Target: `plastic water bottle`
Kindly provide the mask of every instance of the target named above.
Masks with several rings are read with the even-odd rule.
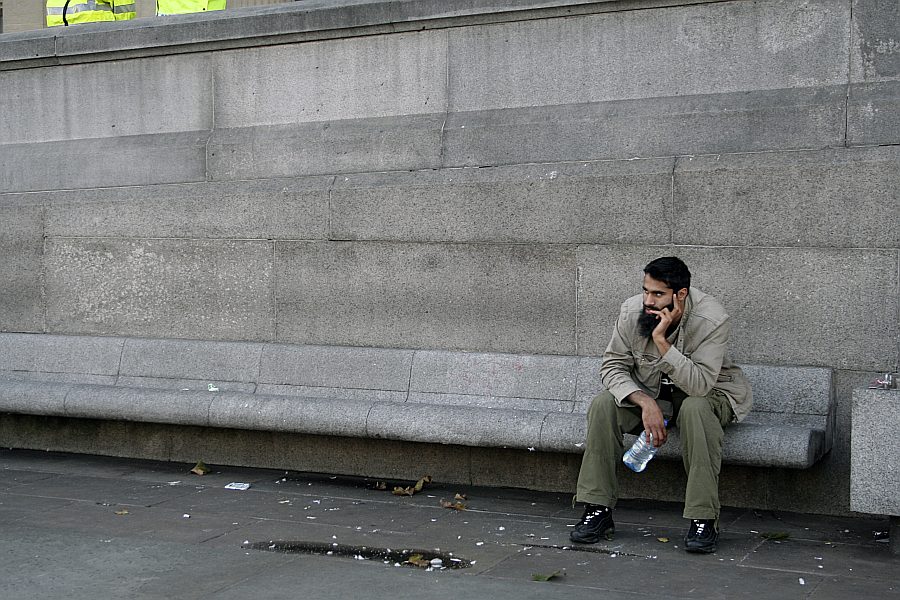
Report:
[[[640,433],[640,435],[632,446],[623,454],[623,463],[630,469],[635,472],[642,472],[659,449],[652,444],[652,434],[648,442],[646,430]],[[667,426],[667,420],[663,423]]]

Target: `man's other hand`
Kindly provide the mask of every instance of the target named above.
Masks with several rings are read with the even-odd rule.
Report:
[[[644,392],[639,391],[631,394],[628,399],[642,409],[642,420],[645,431],[649,439],[655,447],[659,447],[665,443],[667,438],[667,434],[664,417],[656,401]]]

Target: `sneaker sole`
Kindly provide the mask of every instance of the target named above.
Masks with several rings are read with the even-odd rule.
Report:
[[[587,537],[577,537],[573,534],[570,534],[570,540],[575,543],[589,544],[593,544],[599,542],[601,538],[605,538],[607,536],[612,536],[615,532],[614,528],[611,528],[604,531],[595,535]]]
[[[685,547],[685,551],[690,553],[711,554],[717,552],[717,545],[705,547]]]

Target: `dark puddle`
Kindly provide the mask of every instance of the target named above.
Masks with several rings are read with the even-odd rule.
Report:
[[[468,560],[457,557],[450,552],[440,552],[435,550],[407,549],[396,550],[388,548],[346,545],[342,544],[299,541],[268,541],[245,544],[244,547],[262,551],[329,556],[336,556],[356,559],[379,560],[387,564],[424,567],[427,563],[432,569],[461,569],[470,567],[472,563]]]

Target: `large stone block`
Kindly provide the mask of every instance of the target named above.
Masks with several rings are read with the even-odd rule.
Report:
[[[73,386],[65,384],[48,385],[44,382],[12,381],[0,383],[0,402],[3,412],[22,413],[37,415],[48,415],[65,416],[65,400],[66,396]]]
[[[900,447],[894,434],[900,426],[900,393],[896,390],[880,390],[858,389],[853,391],[852,404],[852,415],[850,504],[851,510],[885,515],[900,516],[900,472],[896,469],[900,461]]]
[[[679,158],[675,172],[674,242],[678,244],[720,246],[781,246],[854,248],[865,247],[897,248],[900,244],[900,221],[896,208],[900,199],[900,153],[896,147],[790,153],[772,153]]]
[[[574,251],[564,246],[486,245],[281,242],[276,243],[278,341],[317,344],[455,349],[556,354],[574,353]]]
[[[848,101],[848,140],[851,145],[900,144],[900,49],[900,37],[897,24],[900,20],[900,4],[892,0],[858,0],[853,4],[852,33],[850,52],[850,77],[851,83]]]
[[[246,343],[211,342],[195,340],[147,339],[132,339],[125,340],[119,371],[121,376],[148,378],[192,379],[213,381],[220,380],[235,382],[257,382],[263,344]]]
[[[203,181],[206,177],[206,147],[208,132],[188,132],[184,133],[130,136],[114,138],[98,138],[35,143],[0,145],[0,191],[23,191],[105,187]]]
[[[584,243],[619,243],[638,240],[651,243],[653,233],[645,226],[646,215],[670,212],[672,159],[535,165],[485,169],[447,169],[419,172],[371,173],[338,177],[331,195],[331,239],[470,242]]]
[[[0,138],[7,144],[208,130],[212,128],[212,80],[208,57],[198,54],[182,55],[122,61],[112,61],[0,72]],[[91,157],[90,162],[106,162],[123,169],[123,157],[108,151],[82,155],[77,158]]]
[[[122,387],[80,385],[72,387],[65,397],[66,416],[78,418],[136,421],[190,425],[207,425],[209,418],[210,406],[216,396],[206,391],[185,391],[145,389]],[[48,387],[60,387],[61,384],[44,384]]]
[[[23,22],[15,23],[15,15],[9,14],[25,5],[23,3],[9,4],[3,20],[4,34],[0,41],[0,70],[9,70],[40,66],[57,64],[57,60],[54,55],[56,43],[51,31],[31,31],[31,23],[32,19],[26,18]]]
[[[65,191],[48,194],[46,234],[52,237],[156,237],[160,238],[321,239],[326,238],[329,177],[315,178],[261,180],[221,183],[205,183]]]
[[[900,39],[898,39],[898,23],[900,23],[900,4],[892,0],[855,0],[853,4],[851,52],[851,79],[855,82],[900,78]]]
[[[43,330],[44,302],[42,287],[43,211],[42,203],[29,201],[23,197],[0,195],[0,281],[4,281],[0,288],[0,331],[39,331]]]
[[[216,394],[210,407],[209,426],[239,429],[252,429],[297,432],[312,434],[360,437],[365,435],[367,430],[367,418],[373,403],[348,400],[300,398],[268,395],[227,394]]]
[[[0,370],[19,371],[38,373],[61,373],[116,376],[118,372],[124,342],[122,338],[77,336],[63,336],[44,334],[2,334],[0,338]]]
[[[409,385],[411,391],[431,393],[542,399],[547,400],[573,400],[575,395],[576,376],[579,359],[574,357],[544,356],[528,356],[505,354],[465,353],[439,351],[420,351],[415,353]]]
[[[427,169],[440,167],[442,114],[322,122],[250,127],[215,130],[208,146],[209,178],[216,180],[244,179],[374,171]]]
[[[447,33],[442,30],[392,35],[356,37],[307,43],[258,47],[215,55],[215,123],[217,128],[227,128],[423,114],[441,112],[446,108],[447,82]]]
[[[853,84],[850,87],[848,102],[847,142],[853,145],[894,144],[900,143],[900,81],[878,81],[880,82]]]
[[[632,99],[546,106],[537,106],[450,113],[444,129],[443,166],[487,166],[519,163],[645,157],[823,147],[844,145],[846,86],[832,86]]]
[[[259,383],[298,386],[332,388],[350,388],[389,391],[407,391],[409,387],[410,371],[414,352],[407,350],[395,350],[380,348],[356,348],[329,346],[300,346],[276,344],[268,344],[263,349],[259,374]]]
[[[433,405],[418,403],[375,403],[369,412],[366,428],[367,435],[372,437],[407,441],[472,446],[528,448],[540,446],[540,436],[544,413],[523,410],[509,411],[471,406]]]
[[[683,258],[693,273],[692,285],[718,298],[732,317],[731,345],[733,358],[742,362],[778,364],[801,364],[845,369],[874,370],[894,368],[897,362],[897,343],[900,327],[896,317],[898,306],[898,256],[896,251],[872,249],[708,248],[676,246],[639,247],[582,247],[577,251],[580,272],[578,318],[578,351],[582,354],[600,354],[608,343],[621,301],[640,291],[643,266],[655,257],[673,254]]]
[[[626,11],[563,19],[528,20],[485,27],[460,28],[450,31],[450,111],[470,111],[522,106],[553,105],[627,99],[836,85],[846,83],[848,46],[850,34],[850,4],[842,0],[828,0],[801,4],[772,0],[756,2],[728,2],[637,11]]]
[[[145,240],[56,238],[48,240],[45,247],[49,330],[61,333],[105,334],[223,340],[270,340],[274,335],[273,270],[272,242],[263,241]]]

